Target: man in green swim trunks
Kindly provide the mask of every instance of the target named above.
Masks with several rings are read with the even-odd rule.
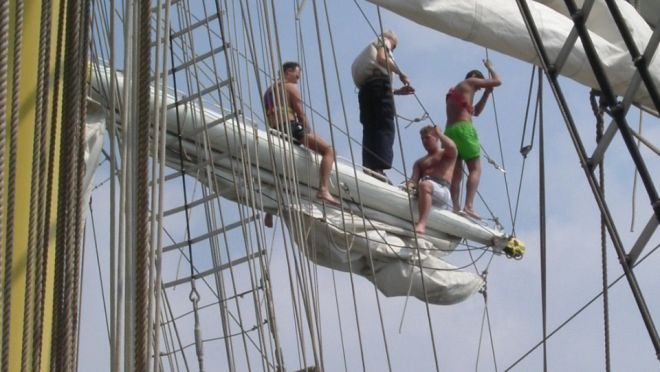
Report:
[[[479,219],[479,215],[474,210],[473,204],[481,174],[480,155],[480,146],[477,133],[472,124],[472,116],[478,116],[483,110],[490,94],[494,88],[502,84],[501,79],[494,69],[491,61],[487,59],[484,64],[490,74],[490,78],[485,78],[479,70],[472,70],[466,75],[465,79],[449,90],[446,97],[446,103],[447,125],[444,133],[455,142],[458,150],[458,156],[452,179],[451,192],[453,207],[456,212],[460,211],[459,195],[463,172],[463,161],[465,161],[468,169],[465,204],[463,210],[468,215]],[[484,87],[484,92],[477,104],[473,106],[475,93]]]

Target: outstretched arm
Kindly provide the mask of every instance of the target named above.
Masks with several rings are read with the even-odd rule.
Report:
[[[484,92],[481,98],[474,107],[474,116],[478,116],[482,112],[489,97],[492,92],[493,88],[498,86],[502,84],[501,78],[498,73],[494,70],[492,62],[487,59],[483,61],[485,66],[488,69],[490,77],[489,79],[483,79],[473,78],[469,79],[472,86],[476,89],[480,88],[484,88]]]
[[[439,137],[443,150],[442,157],[447,158],[456,158],[458,154],[457,148],[453,140],[445,135],[440,129],[437,125],[435,129]]]
[[[403,95],[414,93],[414,89],[411,87],[409,78],[406,74],[402,72],[392,57],[391,51],[391,44],[390,39],[384,38],[383,43],[379,43],[377,47],[377,52],[376,59],[378,64],[389,71],[394,73],[399,76],[400,80],[404,84],[404,88],[402,88],[392,91],[396,94]]]

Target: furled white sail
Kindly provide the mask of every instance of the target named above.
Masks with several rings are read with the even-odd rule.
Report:
[[[453,251],[460,239],[437,239],[430,236],[419,236],[417,241],[410,230],[406,230],[370,219],[364,219],[352,213],[343,213],[334,209],[324,211],[314,204],[305,202],[290,207],[284,217],[298,246],[308,249],[305,253],[311,260],[320,265],[347,272],[351,272],[365,277],[374,283],[380,291],[388,297],[410,295],[433,304],[450,305],[462,301],[483,288],[485,283],[482,277],[474,273],[461,270],[441,259]],[[290,228],[295,225],[293,214],[302,217],[303,233],[298,235]]]
[[[515,0],[368,0],[373,3],[381,6],[413,21],[441,32],[500,52],[515,58],[535,64],[540,64],[519,9]],[[624,95],[636,70],[629,53],[603,0],[596,0],[587,23],[593,42],[605,68],[606,73],[616,94]],[[549,57],[554,60],[558,55],[573,27],[573,21],[567,16],[568,12],[563,1],[555,0],[527,1]],[[559,73],[590,87],[599,88],[582,45],[579,40],[575,44],[563,68]],[[628,2],[617,0],[618,6],[625,18],[627,26],[642,53],[645,49],[653,31],[643,17]],[[657,111],[646,88],[642,85],[634,96],[633,102],[658,115]],[[656,86],[660,86],[660,58],[654,58],[650,64],[650,73],[655,82]],[[644,6],[651,10],[659,8],[657,0],[654,5],[650,2]]]

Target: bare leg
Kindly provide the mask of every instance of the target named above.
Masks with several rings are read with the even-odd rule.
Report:
[[[430,181],[423,181],[418,184],[418,200],[419,218],[417,223],[415,226],[415,231],[419,234],[424,234],[430,210],[432,203],[432,199],[433,187]]]
[[[451,189],[450,188],[452,203],[454,212],[460,212],[460,201],[459,201],[463,171],[463,163],[461,159],[457,158],[456,160],[452,178]]]
[[[474,210],[473,204],[477,189],[479,184],[481,172],[480,158],[475,158],[466,162],[469,174],[468,174],[466,190],[466,200],[464,210],[466,214],[475,218],[481,218]]]
[[[322,156],[319,172],[320,180],[319,185],[319,189],[316,195],[317,198],[337,206],[339,204],[334,198],[329,191],[329,179],[334,160],[334,151],[332,147],[314,133],[309,133],[304,138],[306,146]]]
[[[265,217],[264,218],[264,225],[269,228],[272,228],[273,226],[273,215],[270,213],[266,213]]]

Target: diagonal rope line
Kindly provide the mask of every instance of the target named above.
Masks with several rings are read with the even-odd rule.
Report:
[[[557,333],[565,326],[575,319],[580,314],[596,301],[596,300],[602,296],[605,290],[602,290],[595,295],[581,307],[577,310],[551,332],[547,336],[532,347],[508,367],[507,367],[505,371],[509,371],[533,353],[538,347],[542,345],[553,336]],[[650,251],[633,265],[633,269],[638,266],[660,248],[659,244]],[[626,276],[625,273],[620,275],[606,287],[607,292],[622,279]]]

